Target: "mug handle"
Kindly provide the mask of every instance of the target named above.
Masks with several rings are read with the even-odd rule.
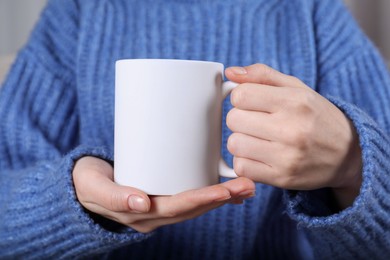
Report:
[[[222,157],[220,157],[219,164],[219,175],[223,177],[233,178],[237,178],[238,177],[232,168],[229,167],[226,163]],[[233,89],[239,85],[240,84],[230,81],[225,81],[222,86],[223,100],[230,94]]]

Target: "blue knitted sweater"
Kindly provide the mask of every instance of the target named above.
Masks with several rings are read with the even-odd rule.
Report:
[[[0,107],[0,259],[15,258],[40,259],[44,258],[123,257],[130,259],[382,259],[390,256],[390,137],[390,82],[387,70],[377,52],[358,28],[339,0],[104,0],[96,1],[50,0],[28,43],[20,52],[1,90]],[[86,155],[92,155],[112,161],[114,117],[114,61],[123,58],[164,58],[206,60],[221,62],[227,66],[265,63],[285,73],[296,76],[338,106],[352,121],[358,132],[363,156],[363,183],[359,194],[352,206],[340,212],[334,210],[326,189],[317,191],[286,191],[257,183],[257,196],[241,205],[226,205],[190,221],[160,228],[151,234],[144,234],[86,212],[76,199],[71,173],[75,160]],[[223,147],[222,154],[231,165],[232,156]],[[230,133],[226,126],[223,133],[224,144]],[[227,99],[223,104],[225,112],[231,107]]]

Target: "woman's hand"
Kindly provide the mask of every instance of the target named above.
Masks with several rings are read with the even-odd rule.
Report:
[[[73,171],[73,179],[78,200],[88,210],[144,233],[152,231],[159,227],[180,222],[186,220],[194,218],[227,203],[238,203],[244,199],[254,196],[255,190],[255,186],[253,182],[246,178],[239,178],[223,183],[207,187],[200,189],[187,191],[173,196],[153,196],[149,197],[143,192],[134,188],[119,185],[113,182],[113,169],[111,165],[105,161],[94,157],[83,157],[77,161]]]
[[[331,187],[341,208],[349,206],[358,194],[361,183],[361,153],[356,132],[351,123],[341,111],[326,99],[308,87],[297,78],[283,74],[265,65],[257,64],[245,68],[235,67],[226,69],[226,76],[230,80],[241,84],[231,92],[231,101],[234,107],[227,115],[227,125],[234,132],[228,140],[228,149],[234,156],[234,169],[237,174],[251,179],[255,181],[286,189],[303,190],[311,190],[326,187]]]

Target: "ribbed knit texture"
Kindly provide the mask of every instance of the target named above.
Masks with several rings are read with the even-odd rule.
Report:
[[[390,163],[389,159],[390,149],[389,129],[390,123],[390,82],[388,73],[375,49],[360,31],[342,4],[336,0],[107,0],[96,1],[50,0],[27,45],[20,53],[1,91],[0,100],[0,259],[47,259],[97,257],[137,259],[387,259],[390,254]],[[123,58],[167,58],[220,61],[226,66],[265,63],[283,72],[297,77],[329,99],[351,119],[358,132],[363,154],[363,182],[360,194],[352,206],[335,214],[326,190],[301,192],[285,191],[257,183],[257,196],[241,205],[226,205],[193,220],[161,228],[152,234],[142,234],[87,213],[77,201],[72,181],[71,173],[75,160],[85,155],[93,155],[110,161],[113,157],[114,79],[114,61]],[[224,125],[222,154],[231,165],[232,159],[225,146],[230,131]],[[227,99],[223,104],[225,116],[231,105]]]

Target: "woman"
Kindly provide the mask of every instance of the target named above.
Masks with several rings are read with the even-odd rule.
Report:
[[[384,258],[390,253],[388,206],[389,139],[390,109],[388,105],[390,86],[388,73],[379,56],[339,1],[303,0],[289,1],[235,0],[101,1],[51,0],[45,10],[28,44],[20,53],[2,89],[0,97],[0,153],[1,185],[0,258],[73,258],[99,256],[147,259],[274,259]],[[162,58],[218,61],[227,65],[226,78],[242,84],[231,95],[233,108],[226,117],[232,136],[225,126],[223,156],[233,166],[240,178],[233,180],[223,179],[221,184],[168,197],[150,197],[135,188],[119,186],[112,181],[113,155],[114,61],[125,58]],[[227,100],[224,104],[225,114],[232,107]]]

